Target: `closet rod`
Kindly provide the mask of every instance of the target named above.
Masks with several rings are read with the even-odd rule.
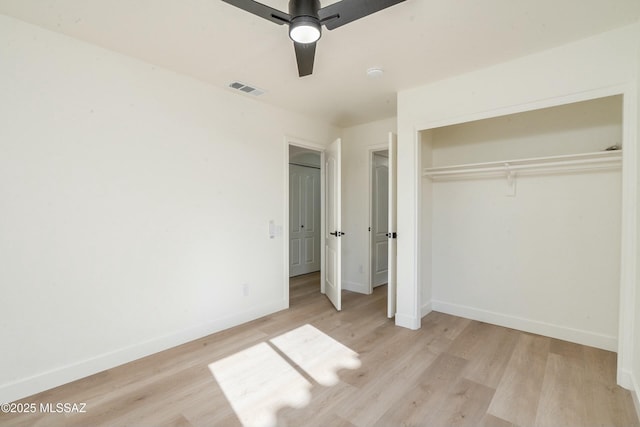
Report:
[[[495,166],[475,168],[467,168],[461,167],[456,170],[440,170],[426,171],[423,175],[432,176],[456,175],[489,172],[504,172],[520,170],[546,168],[550,169],[560,166],[592,165],[597,168],[609,166],[619,163],[617,159],[605,158],[600,159],[576,160],[523,164],[513,164],[506,162],[499,166]]]
[[[518,171],[525,171],[529,170],[537,172],[542,172],[546,170],[558,172],[563,171],[597,169],[617,167],[621,164],[622,155],[621,151],[606,151],[604,152],[585,153],[573,155],[565,155],[490,162],[426,168],[423,171],[423,176],[427,176],[432,178],[441,177],[460,176],[474,174],[483,174],[500,172],[507,173]]]

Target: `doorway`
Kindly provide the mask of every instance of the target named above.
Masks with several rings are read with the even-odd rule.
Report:
[[[308,142],[296,141],[286,138],[285,143],[285,218],[285,237],[284,266],[285,272],[284,297],[288,308],[298,300],[296,286],[301,280],[306,283],[306,291],[316,286],[316,290],[325,295],[325,252],[323,243],[325,231],[324,217],[325,195],[325,172],[324,164],[325,160],[324,147]],[[300,214],[302,207],[292,208],[291,197],[292,187],[296,188],[290,181],[291,174],[295,172],[300,166],[319,171],[319,204],[314,197],[309,197],[309,203],[306,204],[308,215],[304,213]],[[301,225],[308,225],[301,221],[305,216],[314,218],[313,225],[319,232],[319,249],[317,244],[308,240],[307,247],[314,253],[305,254],[306,246],[294,242],[292,245],[292,237],[296,239],[296,229],[302,230]],[[319,266],[315,267],[315,261],[307,270],[316,270],[316,272],[302,273],[295,264],[300,264],[295,258],[302,259],[319,258]],[[314,182],[314,178],[308,178],[300,181]],[[319,218],[319,227],[315,222],[315,218]],[[312,175],[316,172],[310,172],[302,175]],[[316,284],[310,286],[309,281]]]
[[[341,237],[345,234],[341,229],[341,142],[339,138],[327,146],[320,146],[316,144],[305,142],[295,142],[288,138],[285,141],[285,219],[285,240],[284,265],[286,277],[284,293],[285,301],[290,304],[290,295],[291,259],[300,255],[292,254],[290,247],[301,247],[296,243],[291,243],[291,227],[295,225],[296,218],[291,216],[290,193],[290,186],[289,179],[292,159],[299,166],[301,162],[307,163],[313,157],[313,163],[305,166],[317,166],[319,158],[320,178],[319,204],[311,203],[313,207],[306,210],[315,218],[319,218],[319,236],[320,248],[309,243],[306,247],[314,247],[313,257],[319,256],[320,293],[324,294],[337,310],[341,310],[342,281],[341,276]],[[302,248],[302,257],[309,256],[303,253],[307,248]]]
[[[289,152],[289,277],[312,273],[321,270],[321,153],[307,148],[290,145]]]
[[[396,313],[397,290],[396,281],[397,253],[397,186],[397,136],[393,133],[389,133],[387,144],[370,147],[369,156],[369,212],[370,216],[369,237],[369,293],[373,293],[374,288],[378,286],[387,285],[387,317],[392,318]]]
[[[371,160],[371,195],[370,216],[371,220],[370,241],[370,273],[371,289],[388,283],[388,211],[389,189],[389,154],[388,150],[372,151]]]

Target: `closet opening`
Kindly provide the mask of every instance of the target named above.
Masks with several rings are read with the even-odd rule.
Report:
[[[420,132],[422,180],[421,225],[422,283],[423,295],[429,295],[433,310],[535,333],[613,351],[618,350],[621,270],[623,116],[623,95],[595,99],[429,129]]]

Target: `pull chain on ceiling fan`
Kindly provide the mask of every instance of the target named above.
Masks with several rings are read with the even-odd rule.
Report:
[[[258,16],[280,25],[289,24],[289,36],[294,43],[294,48],[300,77],[312,74],[313,69],[316,45],[321,36],[322,25],[331,30],[404,1],[406,0],[343,0],[320,9],[320,0],[289,0],[289,14],[252,0],[221,0],[223,1]]]

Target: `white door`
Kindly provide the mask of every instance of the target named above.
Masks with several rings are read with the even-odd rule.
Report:
[[[320,270],[320,181],[320,170],[316,168],[297,165],[289,165],[290,175],[290,234],[290,277],[313,272]]]
[[[325,151],[326,196],[325,205],[326,210],[325,219],[325,234],[324,238],[325,246],[325,293],[337,310],[341,310],[341,237],[343,234],[341,228],[341,140],[337,139]]]
[[[389,197],[388,206],[388,243],[388,301],[387,314],[389,318],[394,317],[396,312],[396,293],[397,284],[396,280],[397,274],[397,219],[396,215],[397,197],[397,137],[394,133],[389,133],[389,180],[388,193]]]
[[[380,286],[387,283],[388,279],[388,219],[388,204],[389,200],[388,191],[389,178],[388,155],[388,150],[382,152],[373,153],[372,160],[372,201],[371,224],[371,269],[372,287]]]

